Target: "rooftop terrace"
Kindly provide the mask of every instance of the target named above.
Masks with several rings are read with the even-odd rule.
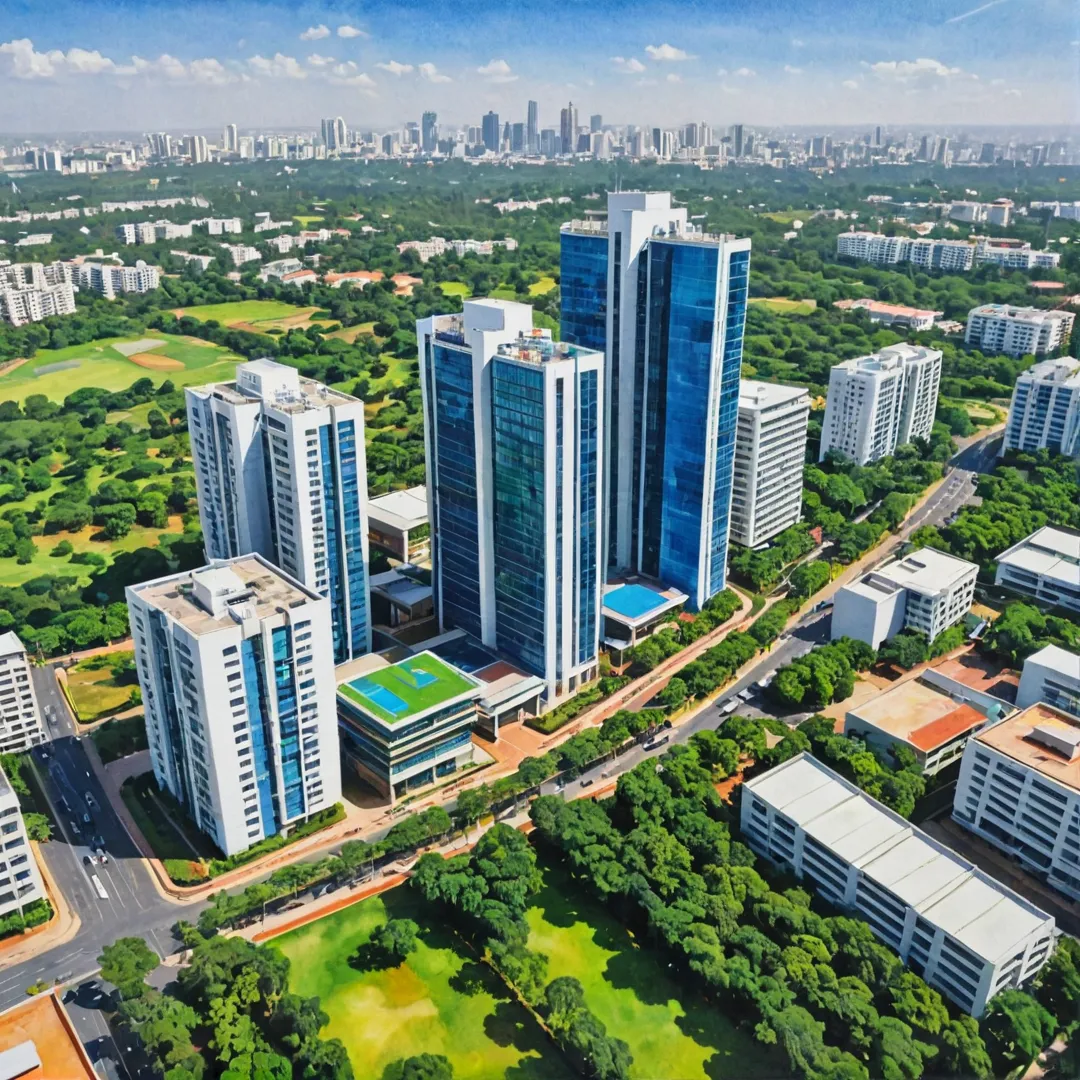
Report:
[[[385,667],[369,669],[365,673],[339,685],[337,693],[358,707],[366,714],[391,727],[405,720],[413,718],[467,695],[475,696],[479,685],[476,679],[452,667],[429,651]]]
[[[534,364],[541,364],[553,361],[598,355],[595,351],[565,342],[552,340],[549,331],[535,330],[529,335],[521,334],[514,342],[499,344],[496,356]]]
[[[1080,755],[1075,752],[1080,742],[1080,721],[1057,709],[1043,703],[1037,703],[986,729],[975,736],[978,742],[1067,787],[1080,792]],[[1067,752],[1066,747],[1072,747],[1072,753]]]

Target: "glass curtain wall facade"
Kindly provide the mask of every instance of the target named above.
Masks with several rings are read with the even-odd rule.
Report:
[[[561,235],[560,256],[560,287],[561,291],[560,336],[563,341],[604,352],[606,345],[608,270],[608,237],[606,232],[583,233],[565,232]]]

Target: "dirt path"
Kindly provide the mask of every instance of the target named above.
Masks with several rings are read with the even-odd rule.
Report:
[[[28,362],[29,358],[17,358],[0,365],[0,377],[9,373],[15,370],[19,367]]]

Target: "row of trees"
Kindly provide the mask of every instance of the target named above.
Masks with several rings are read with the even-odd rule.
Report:
[[[856,673],[870,669],[876,659],[876,653],[869,645],[856,639],[841,638],[828,644],[816,646],[808,653],[791,661],[778,669],[769,687],[769,694],[779,705],[790,710],[824,707],[832,703],[844,700],[853,693]]]

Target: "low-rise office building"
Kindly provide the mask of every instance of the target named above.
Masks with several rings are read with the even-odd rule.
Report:
[[[1017,705],[1023,708],[1042,702],[1080,719],[1080,655],[1056,645],[1047,645],[1027,658],[1024,663],[1017,696]]]
[[[915,332],[920,332],[932,329],[936,320],[942,316],[944,312],[888,303],[870,298],[837,300],[832,306],[839,310],[864,312],[872,323],[909,329]]]
[[[1054,919],[872,798],[808,754],[801,754],[742,785],[741,828],[743,837],[754,850],[805,880],[829,903],[856,912],[909,967],[966,1012],[978,1018],[997,992],[1026,985],[1049,958],[1055,939]]]
[[[424,652],[394,664],[375,654],[338,669],[348,677],[338,685],[337,700],[342,749],[347,763],[376,790],[393,801],[416,789],[473,764],[472,729],[477,720],[477,700],[481,695],[479,680],[443,661],[432,652]]]
[[[341,797],[330,602],[257,555],[251,554],[126,588],[138,679],[142,691],[150,756],[155,777],[227,856],[237,853],[335,804]]]
[[[984,304],[969,311],[964,343],[986,352],[1017,356],[1029,355],[1042,356],[1053,354],[1068,346],[1076,315],[1068,311],[1051,311],[1005,304]]]
[[[403,562],[414,563],[426,560],[430,555],[430,531],[428,517],[428,499],[426,486],[420,485],[411,488],[395,491],[368,500],[369,542]]]
[[[40,872],[28,838],[18,798],[5,774],[0,769],[0,918],[23,908],[34,901],[47,898]]]
[[[978,732],[965,749],[951,815],[960,824],[1019,861],[1027,870],[1074,900],[1080,900],[1080,719],[1040,702]]]
[[[831,638],[849,637],[865,641],[875,649],[884,641],[904,629],[921,630],[931,642],[938,634],[961,620],[972,607],[978,565],[931,548],[922,548],[866,574],[835,593]]]
[[[912,751],[923,774],[931,777],[958,759],[972,734],[990,719],[997,720],[1015,711],[1013,704],[969,683],[987,684],[989,680],[978,678],[963,681],[955,676],[968,674],[951,661],[936,668],[928,668],[915,678],[906,678],[847,712],[844,719],[844,734],[863,739],[879,755],[887,755],[895,744],[905,745]]]
[[[807,389],[742,379],[740,385],[734,460],[730,532],[731,539],[749,547],[756,547],[800,520],[810,399]]]
[[[1071,456],[1080,455],[1080,361],[1070,357],[1060,357],[1037,363],[1017,377],[1012,396],[1001,452],[1020,450],[1027,452],[1045,449]]]
[[[689,598],[687,594],[673,588],[663,589],[657,586],[640,582],[625,582],[605,587],[602,601],[603,641],[610,651],[614,662],[622,664],[623,652],[642,642],[672,617],[672,613],[683,607]]]
[[[1047,526],[1041,528],[998,556],[995,583],[1032,598],[1042,604],[1080,612],[1080,532],[1060,526]]]
[[[26,750],[45,741],[45,733],[33,686],[26,649],[15,632],[0,633],[0,753],[14,753]]]

